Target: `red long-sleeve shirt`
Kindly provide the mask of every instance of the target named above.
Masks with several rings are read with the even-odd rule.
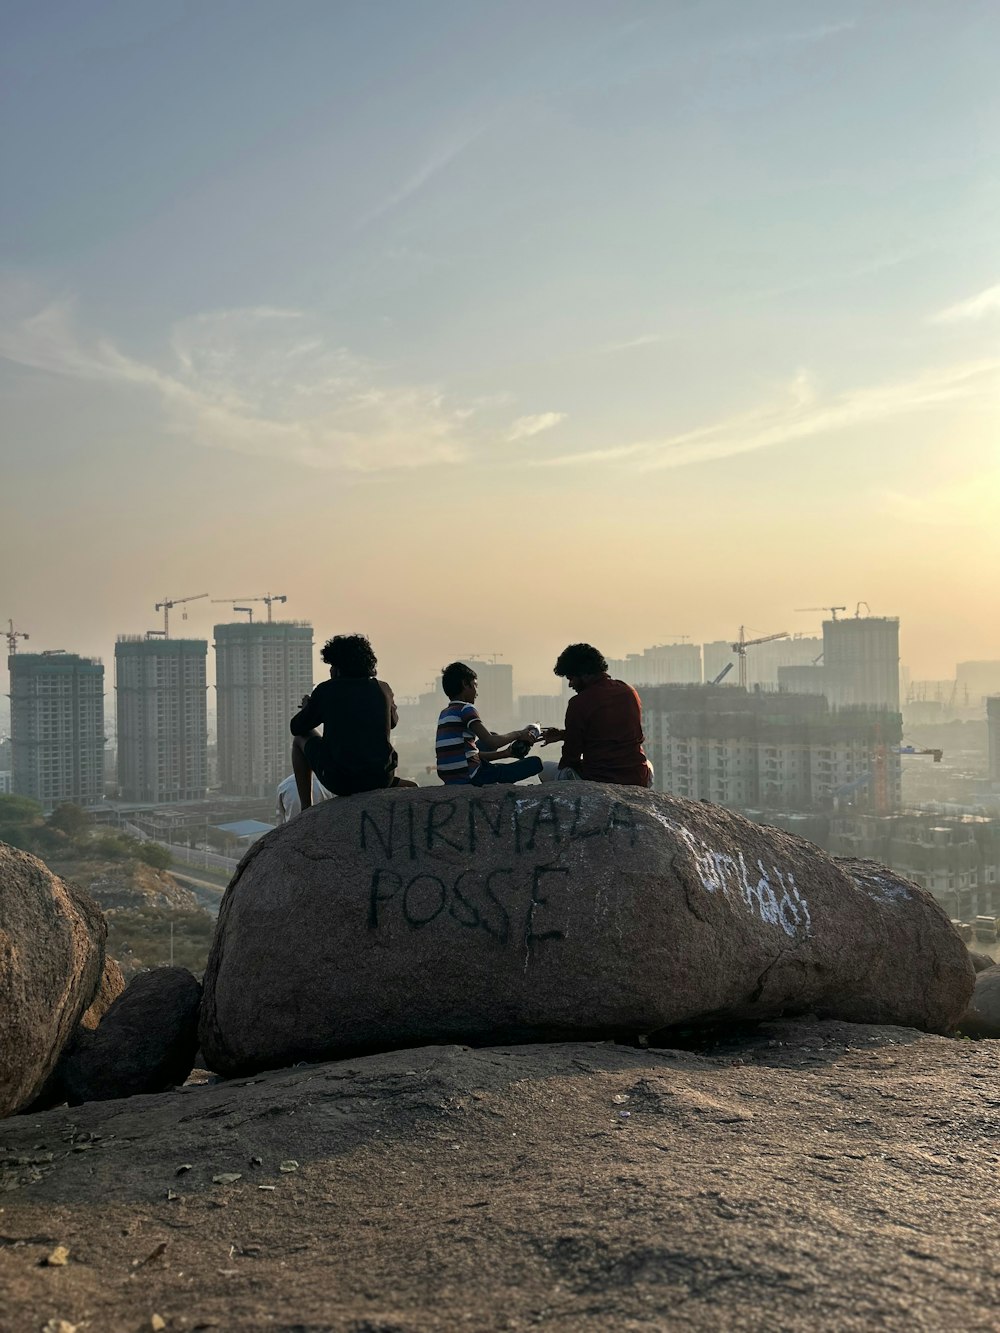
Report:
[[[648,768],[644,752],[640,700],[636,691],[624,682],[605,677],[584,687],[568,704],[565,721],[565,737],[559,766],[572,768],[587,780],[646,787],[648,781]]]

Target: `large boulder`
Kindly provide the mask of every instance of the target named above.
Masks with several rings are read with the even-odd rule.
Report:
[[[264,837],[246,855],[224,897],[204,982],[200,1040],[210,1067],[227,1074],[387,1047],[437,1042],[496,1043],[655,1031],[684,1021],[707,1017],[756,1018],[803,1011],[858,1021],[901,1024],[944,1033],[952,1031],[973,989],[973,971],[966,948],[931,895],[872,862],[836,862],[811,843],[722,809],[632,788],[583,783],[557,787],[425,789],[375,793],[324,803]]]
[[[0,842],[0,1115],[8,1115],[32,1103],[48,1080],[63,1049],[95,995],[103,972],[106,926],[101,910],[84,893],[55,876],[39,859]]]
[[[198,1041],[198,1012],[202,988],[194,976],[184,968],[165,967],[138,974],[111,1006],[94,1031],[81,1031],[59,1069],[63,1093],[70,1104],[160,1092],[184,1082],[194,1065]]]
[[[957,1026],[962,1034],[969,1037],[1000,1039],[1000,964],[978,972],[976,977],[974,993],[967,1009]]]

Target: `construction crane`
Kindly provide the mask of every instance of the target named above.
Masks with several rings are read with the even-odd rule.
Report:
[[[836,621],[838,611],[846,611],[846,606],[819,606],[821,607],[803,608],[796,608],[796,613],[800,613],[825,611],[829,611],[833,620]]]
[[[835,801],[842,796],[847,795],[870,783],[874,783],[873,804],[874,812],[879,815],[886,815],[890,813],[888,785],[887,760],[888,753],[915,756],[932,756],[934,763],[940,763],[943,757],[943,751],[935,748],[920,748],[911,745],[887,746],[878,739],[872,757],[873,768],[855,779],[832,790],[831,794]]]
[[[732,669],[733,663],[728,661],[723,668],[709,683],[711,685],[717,685],[721,683],[724,678]]]
[[[17,640],[20,638],[26,641],[31,637],[28,633],[15,629],[12,619],[9,619],[7,629],[5,633],[8,647],[8,655],[12,656],[16,655],[17,649]]]
[[[790,637],[789,633],[785,631],[749,640],[745,639],[745,627],[741,625],[739,640],[731,644],[732,651],[737,654],[739,662],[739,686],[746,688],[747,680],[746,651],[748,647]]]
[[[243,596],[228,598],[216,598],[211,600],[215,603],[226,602],[232,604],[238,602],[264,602],[267,606],[267,623],[272,623],[272,603],[285,603],[289,598],[285,595],[273,595],[269,593],[261,596]],[[234,610],[249,613],[251,623],[253,623],[253,613],[249,607],[232,605]]]
[[[943,750],[934,748],[920,748],[909,745],[902,745],[897,747],[893,747],[893,752],[903,755],[932,755],[934,763],[941,763],[943,756]]]
[[[147,631],[147,637],[162,637],[166,640],[169,636],[169,612],[174,606],[195,600],[199,600],[207,597],[208,593],[204,593],[181,598],[170,599],[166,598],[161,602],[154,605],[157,612],[162,609],[164,614],[164,627],[162,631]],[[183,612],[182,618],[187,619],[187,613]]]

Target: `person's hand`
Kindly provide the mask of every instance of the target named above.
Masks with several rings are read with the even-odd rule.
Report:
[[[300,709],[305,709],[309,705],[311,698],[310,694],[305,694],[300,703]]]
[[[561,740],[565,737],[561,729],[553,727],[545,727],[542,731],[542,735],[540,743],[542,747]]]

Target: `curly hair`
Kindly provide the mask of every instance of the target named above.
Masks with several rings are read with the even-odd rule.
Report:
[[[449,700],[454,699],[469,683],[477,680],[477,674],[473,669],[461,662],[454,662],[442,669],[442,687]]]
[[[377,659],[367,636],[357,634],[351,635],[337,635],[328,640],[321,651],[322,660],[330,666],[336,668],[340,676],[351,678],[361,678],[374,677],[376,673]]]
[[[577,643],[567,646],[559,656],[553,670],[555,675],[566,678],[589,675],[599,675],[609,670],[607,661],[598,649],[587,643]]]

